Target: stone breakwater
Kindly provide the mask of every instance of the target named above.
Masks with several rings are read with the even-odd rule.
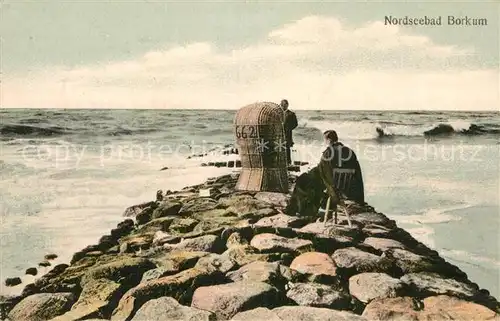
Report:
[[[233,189],[238,177],[227,175],[178,191],[158,195],[157,200],[128,208],[124,215],[128,217],[97,243],[75,253],[70,263],[57,265],[47,274],[25,287],[21,297],[11,298],[8,315],[10,320],[36,321],[43,320],[63,321],[84,320],[142,321],[223,320],[243,321],[258,320],[324,321],[359,320],[499,320],[500,303],[468,278],[466,274],[440,257],[437,252],[420,243],[384,215],[375,211],[372,207],[349,204],[353,226],[317,223],[313,219],[289,216],[281,213],[289,200],[288,194],[260,192],[238,192]],[[199,197],[199,189],[212,188],[211,197]]]

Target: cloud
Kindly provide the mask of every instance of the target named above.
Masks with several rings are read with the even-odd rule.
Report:
[[[135,59],[69,69],[52,67],[40,72],[23,75],[5,75],[1,106],[10,107],[96,108],[237,108],[256,101],[276,101],[284,97],[288,98],[295,109],[450,109],[455,110],[496,109],[499,104],[498,82],[499,70],[484,70],[474,66],[471,59],[476,55],[473,49],[436,44],[426,36],[409,34],[396,26],[386,26],[380,21],[370,22],[358,28],[350,27],[331,17],[311,16],[283,26],[270,32],[261,42],[241,48],[221,49],[210,43],[196,43],[157,49]]]

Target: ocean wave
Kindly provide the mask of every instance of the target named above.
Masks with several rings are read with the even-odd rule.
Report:
[[[497,124],[477,124],[464,121],[452,121],[434,124],[430,124],[400,123],[393,121],[363,122],[365,121],[342,121],[338,122],[320,121],[308,118],[303,125],[298,127],[295,131],[298,135],[307,139],[321,139],[321,133],[327,130],[332,129],[336,130],[340,139],[377,140],[385,140],[393,138],[416,137],[433,137],[466,136],[495,135],[500,135],[500,129]]]
[[[57,136],[68,134],[69,130],[65,128],[54,126],[45,127],[37,126],[33,126],[17,124],[8,124],[0,126],[0,134],[3,136],[36,136],[40,137],[40,136],[44,137]]]

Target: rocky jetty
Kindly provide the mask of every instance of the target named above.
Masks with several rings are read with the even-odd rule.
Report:
[[[10,320],[38,321],[42,320],[65,321],[88,320],[137,321],[227,320],[240,321],[263,320],[320,321],[363,320],[492,320],[499,317],[500,305],[488,292],[469,280],[465,273],[439,256],[437,252],[418,242],[392,220],[367,205],[350,204],[352,227],[341,221],[339,225],[318,223],[315,218],[293,217],[282,213],[289,200],[289,194],[234,191],[237,176],[227,175],[179,191],[157,194],[156,200],[128,208],[124,214],[128,217],[96,244],[89,246],[74,254],[71,262],[54,266],[50,272],[25,287],[22,295],[5,303]],[[211,190],[210,196],[200,197],[200,191]],[[289,180],[293,188],[294,176]]]

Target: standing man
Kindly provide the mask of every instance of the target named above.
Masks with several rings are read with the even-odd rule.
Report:
[[[287,100],[283,99],[280,104],[281,107],[284,111],[284,126],[286,145],[286,150],[287,160],[288,164],[291,164],[291,148],[294,144],[292,137],[292,132],[298,125],[297,119],[295,113],[289,110],[288,107],[289,105]]]

